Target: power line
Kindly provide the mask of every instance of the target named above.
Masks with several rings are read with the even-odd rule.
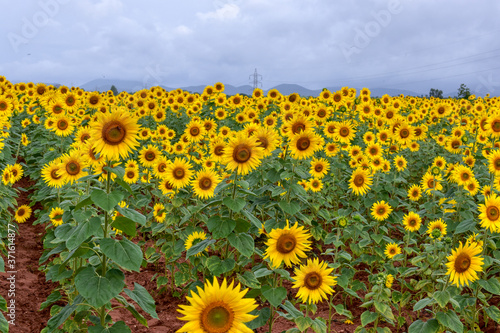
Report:
[[[253,90],[254,90],[260,85],[262,88],[262,75],[261,75],[257,73],[257,69],[255,68],[254,74],[253,74],[249,76],[250,82],[251,83],[253,83]],[[253,76],[253,80],[252,78]],[[260,81],[259,79],[260,77]]]

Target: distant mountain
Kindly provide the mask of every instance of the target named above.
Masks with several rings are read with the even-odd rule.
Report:
[[[134,92],[149,87],[140,81],[130,80],[108,79],[96,79],[79,86],[88,91],[109,91],[112,85],[114,85],[118,91]],[[277,89],[281,94],[286,95],[297,93],[301,96],[306,97],[310,96],[317,97],[323,89],[309,89],[296,84],[280,84],[264,91],[265,95],[270,89]],[[417,96],[422,95],[412,91],[399,89],[385,88],[370,88],[372,98],[373,97],[380,97],[386,94],[393,96],[397,96],[401,94],[408,96]],[[251,85],[235,86],[227,84],[226,83],[224,93],[228,95],[243,94],[252,95],[252,89]],[[179,87],[180,89],[194,93],[199,93],[201,94],[206,86],[204,85],[198,85],[194,86]],[[340,90],[340,86],[336,87],[326,87],[329,91],[334,92]],[[161,85],[161,87],[168,91],[178,89]],[[358,92],[362,88],[357,88]]]

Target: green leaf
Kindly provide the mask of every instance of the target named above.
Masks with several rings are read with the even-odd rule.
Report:
[[[108,194],[107,195],[105,191],[98,189],[92,191],[91,198],[95,205],[99,207],[104,210],[109,212],[114,209],[117,204],[122,200],[124,196],[122,192],[114,191]]]
[[[372,237],[371,238],[378,244],[380,244],[381,240],[383,239],[383,235],[378,234],[374,234],[370,236]]]
[[[55,316],[51,317],[47,323],[47,333],[51,333],[57,330],[59,326],[65,322],[66,320],[76,309],[84,300],[85,299],[81,296],[83,295],[78,295],[74,300],[73,304],[68,304],[58,313]]]
[[[485,308],[484,308],[486,313],[488,316],[490,318],[495,321],[495,322],[500,323],[500,311],[498,307],[496,306],[490,306]]]
[[[266,307],[259,310],[255,310],[251,312],[250,313],[250,314],[255,315],[259,316],[258,317],[247,323],[245,323],[247,327],[254,331],[258,328],[261,327],[267,323],[270,317],[271,311],[269,307]]]
[[[8,333],[9,331],[9,324],[8,322],[2,313],[0,313],[0,332],[3,333]]]
[[[87,196],[87,197],[79,202],[74,208],[74,210],[79,210],[79,209],[88,205],[91,205],[93,201],[92,200],[90,196]]]
[[[228,208],[234,212],[239,212],[245,207],[246,203],[246,201],[242,198],[237,198],[233,199],[229,197],[227,197],[223,199],[223,204],[228,207]]]
[[[302,332],[309,328],[310,327],[312,323],[312,319],[308,317],[300,316],[296,318],[295,319],[294,321],[297,326],[298,329]]]
[[[353,317],[352,312],[346,309],[345,308],[343,304],[336,304],[338,305],[334,305],[335,311],[340,315],[348,317],[350,319],[354,318]]]
[[[207,259],[207,260],[205,264],[206,266],[210,271],[213,275],[218,276],[227,272],[231,271],[235,266],[235,260],[231,258],[229,258],[222,260],[218,257],[216,256],[212,256]]]
[[[361,324],[363,327],[374,321],[379,317],[378,313],[372,312],[367,310],[361,314]]]
[[[139,284],[134,282],[134,290],[125,289],[125,293],[140,306],[143,310],[154,318],[159,320],[156,310],[155,301],[149,293],[144,287]]]
[[[388,321],[392,321],[396,319],[395,318],[390,307],[387,304],[376,301],[374,301],[374,305],[377,312],[384,316]]]
[[[137,233],[136,223],[133,221],[129,219],[122,216],[117,216],[111,225],[112,227],[121,231],[127,235],[134,237]]]
[[[98,235],[102,231],[101,224],[101,219],[98,217],[94,217],[78,225],[70,235],[66,242],[66,246],[70,251],[78,247],[88,238],[94,235]]]
[[[297,202],[292,201],[290,203],[286,201],[280,201],[279,204],[280,208],[286,213],[292,215],[293,215],[300,211],[300,204]]]
[[[287,295],[287,290],[283,287],[272,288],[272,287],[267,285],[262,287],[262,294],[269,302],[272,306],[277,307],[281,304],[286,297]]]
[[[491,293],[498,295],[500,295],[500,283],[498,279],[494,277],[493,277],[488,280],[484,280],[482,279],[478,281],[479,285],[486,290]]]
[[[287,300],[282,304],[279,306],[281,307],[288,312],[293,319],[295,319],[301,316],[303,316],[303,313],[297,309],[295,307],[289,300]]]
[[[437,333],[439,330],[439,324],[437,320],[433,318],[434,319],[431,319],[426,322],[420,321],[422,320],[417,320],[411,324],[408,330],[408,333]]]
[[[242,233],[238,234],[232,233],[228,236],[229,243],[234,247],[243,255],[247,257],[251,257],[254,252],[254,240],[250,235]]]
[[[116,209],[119,213],[123,215],[123,217],[130,219],[130,220],[143,226],[146,224],[146,216],[133,209],[129,209],[131,208],[117,206]]]
[[[317,333],[326,333],[327,331],[327,327],[325,322],[323,318],[319,317],[317,317],[312,321],[311,328]]]
[[[447,305],[450,300],[451,297],[448,291],[446,290],[442,291],[435,291],[433,297],[439,305],[442,309],[443,308]]]
[[[469,231],[474,231],[476,225],[476,221],[473,219],[469,219],[467,220],[461,221],[457,226],[455,230],[455,234],[463,233]]]
[[[260,282],[257,279],[254,274],[250,271],[245,271],[243,275],[242,275],[238,273],[237,275],[239,283],[240,282],[244,285],[248,287],[253,289],[257,289],[261,288]]]
[[[211,232],[213,237],[217,239],[226,238],[234,229],[236,225],[236,221],[218,216],[213,216],[208,219],[207,224],[207,229]]]
[[[114,323],[112,327],[106,328],[103,327],[99,325],[93,326],[88,327],[88,333],[130,333],[131,331],[129,327],[123,321],[119,321],[115,323]]]
[[[0,272],[4,273],[5,271],[4,260],[2,256],[0,256]]]
[[[187,250],[186,257],[188,258],[197,254],[204,251],[207,247],[216,242],[212,239],[206,239],[197,243]]]
[[[461,333],[463,332],[463,325],[459,318],[455,312],[451,310],[449,310],[445,312],[439,312],[436,314],[436,318],[439,322],[439,323],[448,328],[456,332]]]
[[[44,309],[50,305],[56,302],[63,297],[59,291],[53,291],[47,298],[47,300],[40,305],[40,311]]]
[[[424,298],[416,303],[413,308],[413,311],[418,311],[424,308],[429,305],[433,304],[435,301],[432,299],[428,298]]]
[[[103,238],[100,243],[100,247],[102,252],[116,263],[122,267],[134,271],[139,272],[142,262],[143,258],[143,254],[141,248],[136,244],[125,238],[121,240],[116,240],[108,238]]]
[[[98,308],[104,305],[119,294],[122,290],[125,284],[125,277],[122,271],[117,269],[112,269],[107,272],[105,277],[99,276],[97,274],[92,266],[88,266],[77,274],[75,278],[75,286],[78,291],[88,302],[91,305]]]
[[[249,220],[255,227],[259,229],[262,227],[263,223],[251,213],[250,212],[246,210],[242,210],[241,212],[245,217],[249,219]]]
[[[8,311],[7,306],[7,302],[0,294],[0,311],[6,312]]]

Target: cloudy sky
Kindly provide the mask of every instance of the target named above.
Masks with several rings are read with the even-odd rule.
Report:
[[[26,81],[80,85],[97,78],[136,80],[148,86],[162,84],[171,87],[212,84],[218,81],[236,86],[250,84],[249,78],[256,68],[262,77],[262,88],[267,89],[282,83],[295,83],[311,89],[340,86],[400,88],[428,94],[430,88],[442,89],[445,93],[455,93],[462,82],[475,93],[500,95],[500,1],[432,0],[386,0],[356,1],[318,0],[186,0],[182,1],[88,0],[0,0],[0,74],[13,82]]]

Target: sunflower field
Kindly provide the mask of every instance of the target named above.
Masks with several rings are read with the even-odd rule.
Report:
[[[56,286],[39,308],[50,308],[50,318],[42,332],[132,332],[125,322],[112,314],[124,309],[146,328],[150,319],[158,319],[157,301],[166,295],[178,298],[176,332],[335,332],[342,324],[343,332],[475,332],[500,329],[500,99],[494,96],[447,99],[395,96],[372,97],[368,89],[323,90],[316,98],[255,89],[252,95],[225,95],[222,82],[206,87],[202,94],[153,87],[132,93],[88,92],[80,88],[29,83],[12,83],[0,76],[0,196],[0,273],[9,271],[10,240],[30,221],[44,228],[37,269]],[[156,267],[154,291],[128,279],[130,272],[140,273],[148,265]],[[9,332],[7,292],[0,290],[0,332]],[[33,183],[28,189],[14,186],[24,177]],[[29,203],[19,204],[17,198],[28,190]]]

